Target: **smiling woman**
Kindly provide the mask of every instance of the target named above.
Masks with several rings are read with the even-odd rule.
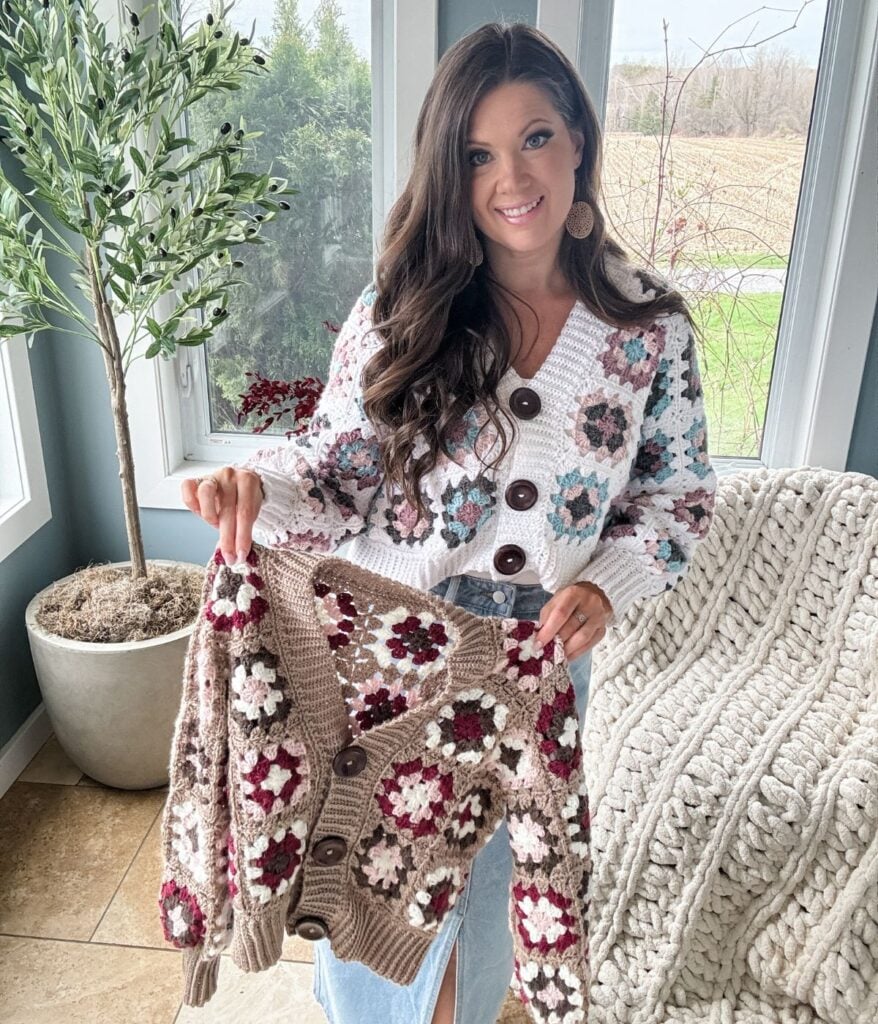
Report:
[[[601,131],[595,110],[575,69],[549,37],[525,24],[489,23],[449,47],[439,64],[417,119],[411,176],[390,212],[375,273],[339,334],[328,385],[312,418],[311,435],[292,446],[260,453],[243,464],[262,478],[266,492],[253,535],[264,543],[326,550],[350,537],[353,563],[446,595],[481,615],[508,615],[515,606],[540,624],[529,643],[531,656],[557,636],[571,665],[569,690],[558,698],[584,713],[592,649],[635,600],[673,588],[711,523],[716,475],[710,466],[693,327],[685,302],[662,278],[632,264],[606,231],[600,204]],[[551,951],[568,913],[553,886],[524,885],[510,905],[503,891],[513,865],[551,857],[562,822],[529,814],[511,835],[499,829],[480,850],[412,984],[400,986],[336,955],[329,936],[315,943],[315,994],[334,1024],[490,1024],[513,982],[535,1024],[585,1024],[587,994],[573,987],[559,958],[543,969],[536,954],[515,959],[509,912],[526,947]],[[547,754],[524,729],[514,759],[524,765]],[[409,882],[414,903],[429,905],[432,881],[425,877]],[[487,796],[461,793],[456,814],[465,820]],[[525,339],[520,313],[536,312],[536,336]],[[395,846],[383,845],[381,854],[396,886]],[[552,742],[562,748],[575,742],[561,733]]]
[[[556,259],[574,197],[575,171],[581,163],[585,134],[579,129],[569,130],[544,90],[527,81],[501,84],[481,99],[471,114],[470,131],[482,148],[467,151],[471,172],[470,198],[474,223],[484,237],[483,245],[495,276],[514,294],[540,296],[568,289]]]

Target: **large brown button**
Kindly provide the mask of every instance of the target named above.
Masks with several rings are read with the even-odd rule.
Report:
[[[295,924],[294,929],[295,933],[300,937],[307,940],[314,941],[324,938],[328,935],[328,929],[324,920],[318,917],[303,917]]]
[[[322,865],[333,865],[339,862],[344,856],[346,852],[346,841],[341,837],[335,836],[331,836],[323,839],[316,843],[312,850],[312,856],[315,861]]]
[[[518,387],[511,393],[509,401],[510,407],[519,418],[527,420],[536,416],[541,411],[541,401],[538,394],[530,387]]]
[[[350,745],[339,751],[334,757],[332,763],[333,770],[337,776],[350,777],[360,774],[365,768],[367,761],[366,751],[358,745]]]
[[[526,557],[525,553],[521,547],[515,544],[505,544],[496,550],[493,561],[495,567],[499,572],[509,575],[519,572],[524,566],[526,561]]]
[[[509,484],[505,492],[505,500],[510,507],[517,510],[526,510],[533,506],[537,498],[537,489],[534,483],[526,479],[518,479]]]

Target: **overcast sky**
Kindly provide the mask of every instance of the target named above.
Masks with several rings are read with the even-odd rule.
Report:
[[[693,63],[706,48],[739,44],[767,37],[795,23],[795,27],[765,45],[785,47],[801,55],[812,68],[817,64],[827,0],[813,0],[803,7],[803,0],[780,0],[773,4],[762,4],[753,0],[725,0],[721,3],[709,3],[704,0],[616,0],[613,41],[613,60],[664,60],[662,19],[667,19],[670,52],[687,64]],[[231,12],[231,19],[239,30],[248,32],[256,19],[256,39],[260,41],[271,32],[273,0],[238,0]],[[370,0],[339,0],[353,44],[366,58],[370,52]],[[314,13],[318,0],[299,0],[300,17],[307,23]],[[194,12],[204,6],[200,0],[183,0],[186,7]],[[713,42],[726,25],[732,26],[718,43]]]

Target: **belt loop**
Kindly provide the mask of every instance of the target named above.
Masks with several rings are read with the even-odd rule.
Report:
[[[459,574],[452,576],[443,598],[446,601],[453,603],[459,588],[461,578]]]

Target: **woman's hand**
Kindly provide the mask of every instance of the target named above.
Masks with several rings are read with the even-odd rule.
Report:
[[[181,489],[184,505],[211,525],[219,529],[219,546],[227,564],[245,560],[251,549],[252,539],[252,525],[264,500],[264,492],[261,479],[256,472],[227,465],[202,478],[188,478],[182,482]]]
[[[565,655],[568,662],[585,653],[598,643],[606,633],[606,626],[613,613],[612,605],[601,588],[590,582],[578,582],[558,590],[540,610],[540,627],[536,635],[538,642],[543,646],[557,634],[563,642]],[[576,615],[577,610],[587,616],[587,621],[581,624]]]

